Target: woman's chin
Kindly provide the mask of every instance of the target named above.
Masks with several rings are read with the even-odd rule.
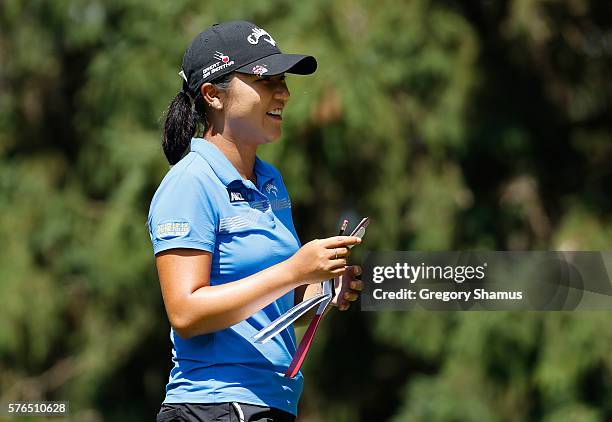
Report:
[[[278,141],[281,137],[281,132],[279,131],[278,133],[267,137],[265,141],[264,140],[264,144],[274,143]]]

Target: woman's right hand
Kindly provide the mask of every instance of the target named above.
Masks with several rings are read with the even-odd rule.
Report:
[[[356,245],[361,243],[361,239],[353,236],[335,236],[324,239],[316,239],[305,244],[286,262],[292,266],[291,270],[298,276],[301,282],[311,284],[316,283],[342,275],[347,264],[347,258],[350,253],[348,246]]]

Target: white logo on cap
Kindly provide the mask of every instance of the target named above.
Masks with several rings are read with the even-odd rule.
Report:
[[[234,65],[234,61],[230,59],[230,57],[219,51],[216,51],[213,56],[218,61],[203,69],[202,72],[202,78],[205,79],[209,77],[213,74],[217,72],[221,71],[233,65]]]
[[[260,76],[265,73],[269,71],[268,70],[265,66],[266,65],[257,65],[252,68],[253,75],[254,74]]]
[[[218,60],[222,61],[224,63],[228,63],[230,60],[229,56],[226,55],[218,51],[216,51],[214,55],[214,57]]]
[[[268,33],[264,30],[256,27],[252,29],[252,34],[247,37],[248,42],[254,45],[258,44],[261,37],[265,35],[268,38],[263,38],[266,42],[270,43],[272,46],[276,46],[276,43],[269,33],[268,35]]]

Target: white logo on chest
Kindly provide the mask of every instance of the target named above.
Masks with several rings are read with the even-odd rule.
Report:
[[[230,192],[231,201],[243,201],[245,200],[240,192]]]

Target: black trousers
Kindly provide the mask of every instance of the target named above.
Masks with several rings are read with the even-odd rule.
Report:
[[[279,409],[248,404],[232,402],[230,403],[202,404],[203,403],[167,403],[162,404],[160,411],[157,415],[156,422],[246,422],[294,422],[296,417],[292,414]]]

